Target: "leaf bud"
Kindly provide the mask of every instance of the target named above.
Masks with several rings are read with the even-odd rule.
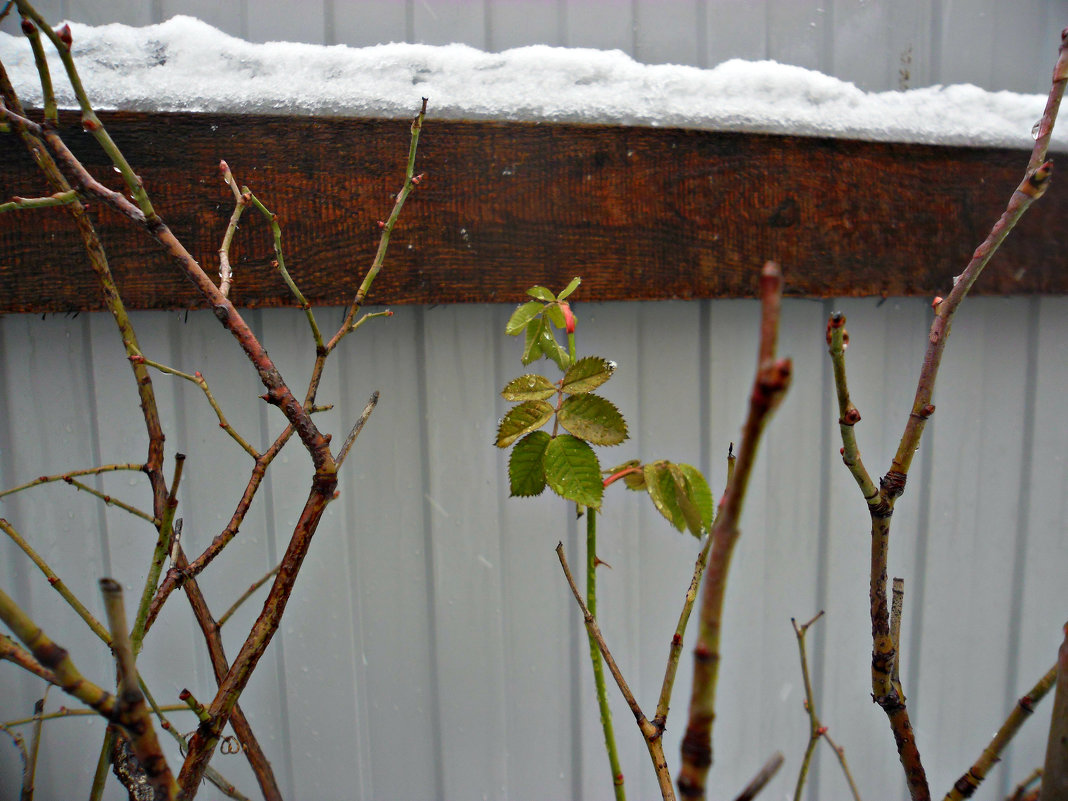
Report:
[[[56,33],[61,42],[69,49],[72,47],[72,36],[70,28],[68,24],[64,24],[61,28],[57,29]]]
[[[28,36],[35,34],[37,30],[32,21],[24,17],[21,22],[21,28],[23,33]]]
[[[570,308],[569,302],[560,302],[559,306],[564,316],[566,325],[565,327],[566,333],[573,334],[575,331],[577,320]]]

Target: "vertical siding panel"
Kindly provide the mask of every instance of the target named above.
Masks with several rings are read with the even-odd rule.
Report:
[[[157,0],[161,19],[153,21],[161,22],[177,15],[186,15],[195,17],[233,36],[240,37],[248,36],[245,26],[245,2],[234,2],[220,3],[213,0]]]
[[[330,533],[348,542],[346,561],[357,632],[354,638],[358,701],[361,710],[359,738],[369,752],[371,787],[370,798],[439,798],[435,706],[430,602],[431,580],[425,571],[424,508],[421,468],[426,444],[420,436],[419,360],[418,309],[402,307],[391,319],[371,321],[344,342],[333,356],[338,372],[338,391],[320,395],[321,401],[339,402],[336,430],[348,432],[373,390],[380,390],[380,401],[342,469],[338,507],[340,531]]]
[[[135,26],[145,25],[152,23],[152,0],[110,0],[104,5],[93,0],[66,0],[63,11],[70,19],[93,25],[100,25],[114,22]]]
[[[503,746],[506,737],[503,659],[504,655],[498,500],[505,486],[496,472],[497,456],[490,445],[496,419],[493,340],[497,335],[490,307],[461,305],[431,310],[426,314],[424,335],[429,471],[424,486],[432,549],[435,633],[444,776],[443,798],[503,798],[507,784]]]
[[[700,305],[684,302],[629,304],[639,338],[638,362],[634,366],[638,387],[639,405],[632,417],[632,436],[645,463],[661,459],[691,464],[700,469],[701,439],[706,424],[701,418],[702,405],[699,362],[703,350],[699,335]],[[701,543],[688,532],[677,532],[655,509],[645,493],[626,493],[637,498],[640,531],[636,556],[639,570],[633,592],[639,604],[634,613],[637,647],[635,676],[632,685],[647,717],[653,716],[663,680],[668,652]],[[669,765],[678,771],[680,739],[684,733],[692,673],[691,649],[684,647],[673,691],[672,713],[668,718],[664,752]],[[657,797],[659,793],[653,770],[645,749],[640,747],[637,766],[639,798]],[[699,617],[693,615],[686,640],[692,646]],[[629,717],[625,719],[633,738],[639,736]],[[622,485],[614,490],[617,497],[624,492]]]
[[[804,688],[790,617],[805,622],[820,610],[820,507],[823,471],[819,470],[822,429],[817,423],[822,396],[820,384],[825,347],[822,304],[809,301],[786,300],[781,313],[779,355],[793,359],[793,384],[768,427],[763,448],[754,472],[754,481],[765,488],[748,499],[743,524],[743,546],[759,554],[761,563],[757,578],[763,622],[750,630],[759,634],[759,658],[754,661],[763,691],[760,697],[760,745],[749,754],[742,772],[753,773],[772,750],[780,749],[788,756],[783,768],[786,775],[796,775],[800,765],[800,748],[807,738],[808,726],[803,704]],[[825,621],[810,633],[809,669],[819,671],[818,647]],[[755,599],[738,594],[732,602],[747,605]]]
[[[768,0],[768,40],[767,57],[779,62],[829,72],[834,68],[828,63],[830,51],[828,16],[831,7],[822,0]]]
[[[324,0],[303,0],[299,5],[285,0],[250,0],[243,9],[246,15],[244,29],[249,40],[255,42],[277,41],[302,42],[313,44],[324,44],[325,16]]]
[[[505,643],[505,659],[508,797],[515,801],[570,797],[578,766],[573,756],[579,745],[573,738],[569,723],[574,706],[580,703],[571,688],[571,633],[578,610],[568,590],[554,550],[557,541],[567,541],[567,525],[574,510],[548,489],[538,498],[508,498],[506,481],[509,449],[498,450],[496,474],[500,479],[501,559],[499,569],[503,584],[503,612]],[[514,307],[494,306],[493,331],[496,353],[495,383],[484,391],[497,392],[510,380],[528,371],[556,380],[558,373],[554,364],[543,360],[525,367],[521,364],[522,338],[505,337],[503,328]],[[497,417],[502,417],[513,404],[500,399],[497,404]]]
[[[634,50],[635,25],[633,0],[583,0],[583,2],[568,2],[566,13],[568,38],[567,47],[586,47],[610,50],[617,49],[632,55]]]
[[[884,713],[871,703],[871,648],[868,585],[870,550],[870,518],[855,481],[841,462],[837,407],[832,383],[825,391],[823,413],[831,415],[829,514],[827,582],[827,616],[819,625],[824,627],[823,683],[828,691],[820,701],[821,717],[838,743],[844,747],[862,794],[876,788],[904,788],[901,769]],[[874,481],[886,471],[910,409],[926,340],[930,309],[925,299],[898,300],[846,299],[832,305],[846,314],[851,341],[846,357],[850,393],[863,418],[855,428],[862,458]],[[907,695],[915,690],[910,681],[919,659],[912,645],[912,634],[923,620],[915,555],[919,531],[919,487],[927,473],[921,456],[915,463],[909,489],[896,505],[888,575],[906,578],[902,674]],[[820,794],[848,792],[837,763],[827,755],[821,755]]]
[[[5,319],[4,387],[8,395],[7,409],[15,423],[5,461],[12,471],[6,478],[15,485],[36,477],[94,465],[89,433],[93,424],[87,403],[71,401],[84,398],[92,366],[84,316],[74,318],[53,316],[43,320],[27,314]],[[100,500],[58,482],[0,500],[0,511],[98,619],[103,617],[97,581],[105,568],[98,533]],[[29,593],[14,598],[54,641],[67,649],[85,677],[106,688],[111,685],[115,669],[107,650],[50,586],[21,550],[10,548],[3,552],[13,560],[5,572],[17,572],[22,578],[7,585]],[[41,747],[44,758],[65,766],[63,771],[37,770],[37,789],[40,796],[61,798],[81,794],[91,781],[104,727],[95,719],[62,720],[45,727]],[[31,695],[16,698],[9,711],[20,716],[32,714],[32,702],[42,694],[42,683],[36,680],[22,684],[33,688]],[[68,702],[61,694],[50,694],[48,710]]]
[[[187,456],[179,498],[178,515],[184,519],[182,542],[188,557],[195,558],[227,524],[248,481],[253,460],[220,430],[216,415],[198,388],[178,378],[154,376],[158,394],[171,393],[175,410],[175,430],[166,432],[169,457],[179,452]],[[264,391],[254,370],[233,338],[207,310],[171,318],[145,346],[147,356],[188,373],[201,371],[231,426],[254,447],[265,448],[261,430],[262,402],[256,397]],[[271,479],[270,471],[236,536],[228,546],[200,575],[199,584],[214,617],[219,618],[233,602],[273,565],[270,537]],[[275,773],[283,793],[291,792],[292,782],[287,757],[289,751],[282,703],[284,675],[280,675],[277,642],[265,653],[241,699],[241,705]],[[194,630],[193,673],[183,679],[196,684],[188,688],[201,700],[213,698],[217,687],[202,637],[183,595],[175,593],[168,602],[175,626],[181,618]],[[223,627],[222,636],[227,657],[233,660],[259,612],[264,595],[260,594],[246,602]],[[218,757],[217,767],[241,787],[255,793],[256,785],[244,757]],[[245,319],[260,334],[256,312],[244,312]]]
[[[486,45],[488,49],[499,51],[516,47],[540,44],[555,46],[564,46],[566,42],[564,23],[564,3],[560,0],[553,2],[549,0],[495,0],[486,6],[489,23],[489,38]]]
[[[476,2],[466,2],[462,0],[419,0],[413,4],[414,41],[425,44],[442,45],[456,42],[465,43],[480,49],[487,49],[487,0]]]
[[[768,57],[768,16],[767,0],[720,0],[714,3],[710,0],[705,24],[708,50],[707,66],[714,66],[731,58],[763,59]]]
[[[99,464],[145,461],[148,439],[133,375],[113,319],[108,313],[87,315],[92,354],[95,424],[99,434]],[[178,592],[162,612],[156,625],[148,634],[137,667],[159,704],[176,703],[178,691],[191,682],[199,682],[202,676],[196,654],[203,648],[185,598]],[[109,575],[122,583],[125,592],[127,615],[132,625],[157,537],[154,527],[121,511],[109,511],[98,535],[105,538],[110,564]],[[130,316],[143,351],[151,359],[170,364],[175,316],[136,312]],[[166,471],[169,478],[173,469],[174,441],[179,433],[175,424],[175,399],[183,390],[175,379],[150,370],[163,430],[170,438]],[[98,488],[151,513],[151,490],[145,474],[121,472],[100,476]],[[169,736],[160,737],[171,766],[182,764],[177,746]],[[177,712],[169,717],[183,731],[193,730],[192,716]],[[243,777],[230,771],[229,780],[239,782]],[[253,786],[244,781],[239,785],[251,790]]]
[[[835,75],[868,91],[882,91],[925,86],[931,83],[930,45],[931,9],[928,2],[869,2],[865,0],[840,0],[833,4],[833,62]]]
[[[635,691],[639,692],[641,675],[640,633],[642,564],[641,497],[616,489],[608,493],[597,521],[597,556],[613,567],[597,571],[598,624],[625,678]],[[603,386],[601,394],[616,405],[630,424],[632,440],[614,448],[598,448],[602,468],[639,456],[642,420],[640,400],[640,339],[636,320],[639,304],[585,304],[579,307],[578,352],[613,360],[619,365],[611,381]],[[612,799],[611,773],[605,749],[585,628],[581,626],[578,646],[581,688],[578,711],[583,731],[582,769],[582,799]],[[649,770],[647,753],[631,713],[606,668],[607,694],[612,714],[620,763],[629,792],[640,797],[644,773]],[[580,589],[585,596],[586,518],[576,521],[578,552],[571,567]],[[572,602],[573,614],[579,614]]]
[[[396,0],[326,0],[327,25],[326,42],[361,47],[383,43],[407,41],[407,4]]]
[[[754,713],[752,704],[763,704],[764,693],[753,667],[759,633],[755,638],[750,634],[761,630],[763,587],[760,545],[765,529],[764,501],[766,488],[758,476],[749,489],[742,524],[742,535],[733,554],[721,636],[721,659],[717,693],[717,718],[713,733],[714,762],[709,778],[709,795],[733,796],[769,754],[764,754],[765,744],[756,742],[760,735],[759,715]],[[709,415],[710,486],[718,501],[726,482],[726,456],[731,442],[737,448],[746,410],[758,348],[759,304],[750,300],[735,300],[711,304],[710,320]],[[692,687],[688,684],[680,688],[676,713],[686,716]],[[697,623],[695,619],[684,656],[688,673],[692,676],[692,651]],[[679,763],[678,746],[671,756]],[[684,730],[685,717],[675,723]]]
[[[1055,662],[1068,602],[1068,588],[1063,577],[1068,554],[1066,522],[1068,515],[1068,429],[1064,422],[1064,399],[1068,393],[1068,370],[1065,365],[1064,344],[1068,339],[1068,299],[1048,296],[1038,301],[1038,332],[1034,396],[1028,399],[1028,412],[1033,414],[1033,450],[1028,472],[1023,475],[1023,502],[1027,504],[1027,531],[1022,533],[1024,541],[1020,618],[1012,622],[1018,634],[1018,648],[1014,658],[1016,665],[1016,682],[1000,700],[999,714],[1007,714],[1012,704]],[[1015,739],[1005,770],[1010,788],[1043,762],[1049,721],[1052,693]]]
[[[635,59],[644,63],[655,64],[664,63],[696,65],[699,59],[698,22],[698,0],[635,0]]]
[[[999,696],[1006,684],[1008,654],[982,645],[989,640],[1004,641],[1010,629],[1012,570],[1016,545],[1026,366],[1027,301],[981,298],[970,300],[954,323],[952,342],[946,351],[935,398],[938,409],[932,421],[932,503],[926,559],[928,563],[922,645],[923,663],[915,693],[913,722],[933,787],[948,787],[980,753],[1005,712]]]
[[[335,766],[345,765],[350,797],[357,799],[370,798],[369,756],[365,728],[359,725],[361,690],[354,663],[357,635],[347,540],[343,533],[343,504],[331,504],[326,510],[306,558],[272,649],[281,646],[285,705],[283,724],[288,729],[295,798],[326,797],[336,791]],[[282,558],[311,485],[312,464],[300,441],[295,436],[269,470],[271,482],[267,501],[271,561],[276,564]],[[314,344],[305,315],[295,310],[268,310],[253,313],[255,325],[278,368],[298,397],[302,397],[314,358]],[[319,430],[333,435],[334,450],[339,449],[349,429],[341,418],[351,412],[350,403],[339,397],[336,370],[327,369],[318,397],[322,403],[338,403],[334,411],[318,416]],[[284,420],[276,409],[258,404],[271,440],[284,427]],[[332,332],[341,319],[337,310],[322,309],[317,314],[321,330]],[[257,613],[260,604],[250,604]]]

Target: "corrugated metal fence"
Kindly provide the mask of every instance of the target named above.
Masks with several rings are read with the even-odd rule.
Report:
[[[374,388],[383,396],[345,469],[340,500],[330,506],[279,634],[242,701],[290,799],[598,799],[610,796],[581,624],[552,551],[561,538],[578,564],[584,543],[565,504],[556,499],[508,500],[504,455],[490,445],[504,402],[495,394],[520,368],[516,343],[501,334],[509,307],[398,308],[396,317],[367,324],[333,359],[320,398],[338,405],[324,416],[326,430],[345,432]],[[1062,421],[1068,300],[1015,298],[970,301],[954,328],[928,434],[896,518],[891,573],[907,578],[903,672],[919,741],[936,793],[965,771],[1014,702],[1051,664],[1068,609],[1065,533],[1068,433]],[[827,312],[839,307],[849,315],[851,383],[864,420],[857,428],[869,467],[884,470],[905,421],[929,322],[928,300],[787,301],[782,339],[797,368],[794,386],[770,429],[751,492],[729,591],[713,794],[736,791],[775,748],[788,760],[768,798],[789,796],[807,733],[791,618],[829,611],[812,635],[811,652],[822,717],[847,750],[865,798],[903,795],[900,770],[883,714],[870,703],[866,509],[841,463],[823,331]],[[382,40],[459,41],[496,49],[533,42],[621,48],[644,60],[710,64],[731,56],[768,57],[822,69],[873,89],[967,80],[995,89],[1046,90],[1050,44],[1068,16],[1064,2],[950,4],[858,2],[528,2],[84,3],[69,1],[42,5],[55,17],[145,23],[184,11],[244,36],[365,44]],[[606,391],[631,422],[632,438],[617,455],[690,461],[708,470],[714,489],[723,486],[726,443],[737,437],[755,357],[756,303],[741,301],[579,305],[581,349],[620,363]],[[144,436],[130,375],[108,316],[0,318],[0,486],[77,467],[144,458]],[[652,706],[698,543],[673,532],[640,497],[619,492],[608,498],[601,534],[601,626],[642,704]],[[2,500],[0,508],[82,598],[96,599],[96,578],[111,574],[137,593],[153,540],[150,527],[67,486],[55,485]],[[228,518],[250,470],[248,457],[223,437],[200,392],[176,379],[157,377],[169,450],[190,456],[181,499],[188,551],[199,551]],[[259,401],[256,376],[209,313],[134,315],[148,357],[206,376],[233,424],[255,442],[270,442],[282,419]],[[237,541],[204,580],[216,614],[279,559],[309,470],[296,448],[276,464]],[[20,552],[0,541],[0,580],[97,682],[109,683],[110,661]],[[212,674],[183,599],[172,599],[139,664],[162,701],[187,685],[201,698],[212,695]],[[39,798],[79,797],[93,768],[100,722],[77,717],[46,725]],[[307,376],[312,350],[302,314],[256,310],[248,315],[287,378]],[[1041,762],[1047,705],[979,797],[992,799]],[[657,795],[643,746],[615,690],[611,691],[632,797]],[[41,684],[9,668],[0,670],[0,720],[25,715]],[[679,674],[666,752],[675,765],[691,675],[688,655]],[[145,485],[138,474],[118,473],[96,482],[119,499],[145,502]],[[811,797],[842,798],[848,793],[833,761],[824,754]],[[255,787],[241,757],[218,757],[217,766],[250,794]],[[252,601],[224,629],[233,652],[259,607]],[[18,786],[14,752],[0,747],[0,796]]]
[[[242,701],[290,798],[607,798],[609,793],[581,627],[552,550],[562,538],[575,564],[583,552],[572,516],[559,499],[507,500],[504,456],[489,444],[504,404],[495,394],[520,368],[516,341],[501,336],[507,306],[400,308],[394,318],[367,325],[336,357],[319,397],[338,406],[324,416],[325,430],[343,433],[374,388],[383,396],[345,470],[341,498],[329,508],[279,635]],[[1063,355],[1068,299],[975,299],[956,324],[927,441],[896,517],[891,573],[907,578],[904,679],[934,786],[943,789],[971,763],[1014,701],[1052,662],[1067,607],[1064,507],[1068,435],[1061,419],[1068,374]],[[786,777],[796,771],[806,736],[800,675],[789,619],[827,609],[811,648],[824,719],[847,750],[867,797],[883,797],[902,784],[889,730],[870,700],[866,509],[840,460],[823,332],[827,311],[840,307],[849,315],[851,381],[864,421],[857,427],[869,466],[883,470],[904,421],[925,337],[929,305],[917,300],[787,301],[782,340],[796,363],[796,382],[770,430],[749,501],[729,592],[715,776],[718,798],[739,787],[773,748],[787,753]],[[579,305],[582,350],[614,359],[621,366],[605,391],[627,415],[634,435],[617,453],[698,463],[722,487],[725,448],[738,433],[755,353],[755,301]],[[107,315],[11,317],[0,320],[0,476],[5,486],[64,469],[143,458],[143,433],[128,371]],[[652,706],[697,543],[672,531],[640,496],[610,494],[602,527],[601,626],[640,699]],[[98,576],[115,575],[136,593],[154,538],[148,526],[60,483],[3,500],[3,514],[22,530],[79,596],[93,600]],[[157,383],[170,452],[189,456],[181,499],[188,551],[198,552],[226,520],[251,468],[246,454],[224,437],[198,389],[162,376]],[[135,314],[145,354],[187,371],[202,370],[234,425],[254,442],[270,442],[282,419],[256,400],[256,376],[210,314]],[[217,615],[277,560],[299,507],[309,464],[296,450],[280,459],[234,546],[207,575],[204,588]],[[141,663],[154,692],[171,700],[187,682],[198,697],[211,696],[212,677],[184,601],[175,597],[149,640]],[[2,580],[93,678],[107,683],[108,657],[21,554],[4,541]],[[79,740],[101,724],[80,719],[47,724],[43,798],[77,797],[95,758]],[[312,352],[302,314],[281,310],[249,313],[285,376],[305,376]],[[638,798],[656,794],[643,746],[614,690],[623,756]],[[993,784],[1002,788],[1041,761],[1045,708]],[[0,716],[17,717],[42,688],[7,668]],[[677,686],[668,755],[676,762],[691,669],[685,658]],[[111,474],[99,485],[129,502],[146,502],[146,485],[138,474]],[[253,601],[224,630],[232,653],[259,607]],[[845,787],[828,761],[819,777],[821,798],[842,797]],[[219,756],[219,768],[252,791],[242,758]],[[15,785],[13,754],[2,749],[4,793]],[[785,796],[790,780],[781,777],[772,797]]]

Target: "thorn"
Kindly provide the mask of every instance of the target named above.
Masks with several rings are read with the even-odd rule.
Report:
[[[612,570],[612,566],[608,563],[595,556],[595,567],[599,567],[599,566],[603,565]]]

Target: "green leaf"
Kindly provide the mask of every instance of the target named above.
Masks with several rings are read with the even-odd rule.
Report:
[[[596,445],[609,446],[618,444],[627,438],[627,427],[622,415],[611,402],[597,395],[587,393],[579,395],[573,395],[565,399],[558,412],[558,420],[561,426],[573,434]]]
[[[543,318],[541,329],[539,333],[539,345],[542,353],[557,364],[561,370],[566,370],[570,362],[570,358],[567,352],[560,346],[552,332],[548,321]]]
[[[509,319],[506,325],[506,334],[515,336],[523,332],[529,322],[539,315],[545,306],[537,301],[529,301],[518,306]]]
[[[501,394],[504,399],[515,402],[530,400],[546,400],[556,393],[557,389],[548,379],[540,375],[532,374],[527,374],[514,379],[502,390]]]
[[[567,434],[552,438],[545,450],[544,456],[545,478],[551,489],[559,495],[584,506],[599,508],[603,492],[603,487],[598,460],[591,446],[582,440]]]
[[[566,372],[562,383],[563,391],[570,394],[588,393],[611,378],[616,367],[615,363],[596,356],[587,356],[575,362]]]
[[[521,360],[524,365],[530,364],[535,361],[543,355],[541,344],[541,331],[545,323],[544,318],[535,318],[527,323],[524,350]]]
[[[510,495],[514,497],[524,497],[537,496],[544,490],[546,483],[544,461],[544,453],[551,439],[550,435],[543,431],[534,431],[516,443],[509,460]]]
[[[689,464],[681,464],[676,465],[686,477],[688,496],[700,512],[703,531],[710,531],[714,517],[715,499],[705,479],[699,470]]]
[[[527,290],[527,294],[542,301],[551,302],[555,301],[557,298],[549,289],[543,286],[537,285]]]
[[[659,461],[650,464],[646,464],[644,469],[647,491],[657,510],[676,528],[680,531],[685,527],[686,522],[678,503],[676,485],[668,463],[664,461]]]
[[[564,300],[577,289],[581,282],[581,277],[575,277],[557,297],[557,300]]]
[[[566,329],[566,320],[563,312],[558,304],[553,303],[543,307],[545,313],[551,321],[558,329]]]
[[[501,421],[498,428],[496,443],[497,447],[505,448],[524,435],[540,428],[551,418],[554,410],[552,406],[544,401],[533,400],[524,402],[512,408]]]
[[[700,538],[703,531],[703,524],[701,512],[690,496],[688,484],[686,476],[677,464],[669,463],[668,468],[675,485],[677,504],[685,521],[686,527],[694,536]]]

